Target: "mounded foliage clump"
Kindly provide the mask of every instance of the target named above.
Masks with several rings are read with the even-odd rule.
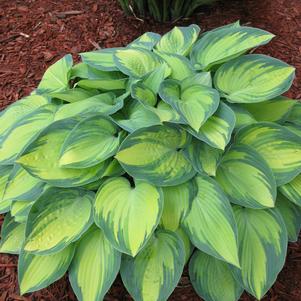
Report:
[[[235,23],[200,34],[199,26],[176,27],[163,36],[148,32],[123,48],[105,49],[81,54],[82,62],[74,65],[69,54],[47,69],[37,88],[31,95],[15,102],[0,114],[0,189],[1,193],[0,212],[6,214],[1,234],[0,252],[19,254],[18,274],[21,294],[44,288],[68,272],[70,281],[79,301],[101,301],[119,272],[125,286],[135,301],[166,301],[179,281],[185,264],[189,262],[190,279],[197,293],[207,301],[236,301],[245,290],[260,300],[273,284],[285,261],[288,241],[297,241],[301,220],[301,104],[281,95],[289,89],[294,77],[294,68],[277,59],[259,54],[248,54],[249,50],[269,42],[274,36],[265,31]]]

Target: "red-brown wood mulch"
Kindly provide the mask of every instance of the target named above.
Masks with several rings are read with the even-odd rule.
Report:
[[[163,33],[172,28],[175,24],[160,24],[150,21],[141,22],[133,17],[126,17],[119,8],[116,0],[22,0],[18,1],[6,0],[0,0],[0,108],[30,93],[37,84],[46,68],[67,53],[72,53],[77,60],[79,53],[97,48],[101,48],[125,45],[146,31],[153,31]],[[297,77],[288,95],[297,99],[301,98],[301,0],[225,0],[224,3],[218,3],[213,8],[204,10],[188,20],[181,21],[176,24],[186,25],[192,23],[200,25],[202,29],[206,30],[238,20],[242,23],[268,30],[278,36],[268,45],[260,48],[260,52],[279,58],[296,67],[297,71]],[[0,254],[0,301],[24,300],[51,301],[76,300],[66,279],[62,279],[44,290],[22,297],[18,296],[17,273],[17,257]],[[301,238],[298,243],[290,244],[285,268],[280,274],[276,283],[263,300],[268,301],[301,301]],[[169,300],[186,300],[193,301],[202,300],[194,293],[186,272]],[[104,300],[115,301],[132,300],[118,278]],[[256,300],[245,293],[241,300],[247,301]],[[0,215],[0,226],[4,217]]]

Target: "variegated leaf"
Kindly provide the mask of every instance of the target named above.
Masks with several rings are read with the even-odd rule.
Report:
[[[69,270],[69,279],[72,287],[79,301],[96,301],[103,300],[104,296],[111,286],[117,275],[120,267],[121,257],[121,253],[114,249],[110,242],[105,237],[103,233],[99,228],[92,226],[90,230],[81,238],[77,245],[75,255]]]
[[[189,125],[197,132],[198,132],[200,128],[207,120],[217,109],[219,104],[219,95],[217,91],[207,86],[199,85],[193,85],[185,87],[183,90],[180,83],[174,80],[167,80],[162,83],[159,94],[162,99],[167,103],[172,106],[185,121]]]
[[[130,182],[124,177],[109,179],[99,189],[95,203],[95,222],[103,230],[105,235],[112,245],[118,250],[129,255],[134,256],[143,248],[156,228],[161,218],[163,207],[163,195],[161,190],[152,185],[142,181],[135,181],[135,186],[132,188]]]
[[[191,242],[189,237],[183,229],[184,228],[180,227],[175,232],[182,240],[184,245],[185,253],[185,264],[187,263],[193,252],[194,248],[193,244]]]
[[[190,211],[192,201],[195,196],[196,192],[196,188],[193,181],[188,181],[188,182],[175,186],[166,187],[162,188],[164,197],[164,205],[160,225],[167,230],[176,231],[181,225],[188,212]]]
[[[147,32],[142,35],[129,44],[127,47],[132,48],[141,48],[149,50],[152,50],[153,48],[157,43],[160,39],[162,37],[158,34],[153,32]]]
[[[75,241],[88,229],[92,222],[92,203],[94,199],[94,193],[81,189],[68,189],[52,187],[45,191],[33,205],[30,210],[26,226],[26,238],[24,246],[25,251],[40,255],[56,253],[62,250]]]
[[[141,128],[147,127],[155,125],[161,124],[159,117],[155,113],[144,106],[139,102],[130,98],[123,109],[112,116],[115,122],[123,129],[131,133]]]
[[[191,25],[187,27],[175,27],[170,31],[164,35],[162,37],[156,46],[156,50],[163,52],[172,54],[176,54],[184,56],[188,55],[193,45],[197,39],[200,31],[200,28],[196,25]]]
[[[274,207],[277,191],[276,182],[273,174],[270,168],[260,154],[250,147],[245,145],[233,145],[225,154],[222,158],[216,173],[216,179],[228,196],[231,202],[246,207],[259,209],[269,207]]]
[[[117,50],[124,49],[122,48],[110,48],[106,49],[103,49],[96,51],[81,53],[80,55],[83,62],[94,68],[104,71],[117,71],[118,69],[115,63],[114,59],[114,55]]]
[[[301,103],[299,102],[297,102],[294,107],[294,108],[289,115],[287,119],[287,121],[288,121],[297,125],[301,126]]]
[[[97,93],[97,91],[93,90],[86,90],[79,88],[76,87],[71,89],[60,92],[55,92],[48,95],[50,95],[52,99],[57,99],[62,100],[66,102],[71,103],[84,100],[92,97],[96,95]]]
[[[19,223],[26,223],[28,216],[30,210],[34,202],[35,201],[26,200],[23,201],[12,201],[11,207],[10,209],[10,213],[14,218],[15,221]]]
[[[219,149],[214,148],[205,143],[198,140],[194,139],[190,145],[185,151],[185,154],[197,172],[203,174],[204,172],[210,176],[215,176],[217,167],[221,158],[223,151]]]
[[[240,285],[235,279],[228,264],[209,255],[200,251],[196,251],[190,261],[189,266],[189,272],[190,280],[194,288],[200,297],[207,301],[237,301],[240,297],[244,289]]]
[[[293,179],[293,180],[286,184],[279,187],[280,192],[285,196],[292,202],[301,207],[301,174],[300,174]]]
[[[26,224],[24,223],[17,223],[12,216],[8,213],[5,217],[2,225],[1,232],[0,249],[0,253],[17,254],[19,254],[20,251],[25,237],[25,228]]]
[[[33,141],[34,141],[41,131],[53,122],[55,113],[57,109],[57,106],[50,104],[44,106],[39,108],[30,114],[23,118],[12,127],[5,136],[1,144],[0,151],[0,165],[7,165],[14,164],[14,162],[23,152],[28,145]]]
[[[121,277],[126,288],[134,299],[136,301],[160,301],[167,300],[170,295],[176,286],[181,276],[184,267],[185,253],[184,246],[181,238],[173,232],[165,230],[157,230],[154,234],[147,245],[145,247],[135,258],[128,256],[123,257],[121,268]]]
[[[236,121],[235,114],[230,107],[225,104],[221,102],[216,112],[210,117],[207,120],[200,128],[197,132],[188,126],[189,127],[185,127],[186,130],[198,139],[202,140],[211,146],[219,149],[224,150],[231,138],[231,135],[234,129]]]
[[[59,279],[64,275],[68,268],[70,264],[74,254],[74,246],[70,245],[64,249],[54,254],[44,255],[36,255],[22,250],[19,257],[18,268],[18,278],[21,295],[30,292],[36,291],[44,288],[48,286]]]
[[[272,99],[286,92],[291,86],[295,73],[295,69],[287,64],[277,59],[263,55],[257,54],[249,54],[228,62],[222,65],[215,74],[214,81],[215,86],[229,102],[236,103],[256,103]]]
[[[38,94],[42,94],[46,93],[57,92],[65,90],[69,88],[69,81],[73,62],[71,54],[68,54],[54,64],[49,67],[44,74],[37,88]]]
[[[70,187],[81,186],[95,181],[102,177],[110,161],[107,160],[89,168],[82,169],[62,168],[59,164],[62,146],[65,140],[71,131],[78,123],[75,119],[67,119],[59,121],[52,124],[41,133],[37,140],[32,143],[18,160],[18,163],[32,175],[51,185],[61,187]]]
[[[297,101],[288,98],[283,96],[279,96],[279,97],[266,101],[258,103],[243,104],[243,108],[247,109],[251,114],[258,121],[264,121],[275,122],[279,123],[285,121],[290,114],[294,107],[297,103]]]
[[[66,104],[60,107],[55,116],[55,120],[60,120],[80,115],[80,116],[85,115],[83,116],[92,115],[96,113],[101,113],[105,115],[110,115],[114,113],[123,107],[123,98],[116,98],[115,94],[108,92],[110,93],[104,93],[96,95],[91,97],[74,103]]]
[[[45,186],[45,183],[34,177],[29,174],[25,169],[18,165],[15,165],[8,179],[7,183],[3,197],[3,200],[19,200],[17,201],[35,200],[42,192]]]
[[[157,55],[149,50],[137,48],[128,48],[123,50],[117,50],[114,55],[114,59],[115,63],[120,71],[129,76],[136,78],[140,78],[152,72],[162,64],[162,59]]]
[[[248,110],[237,104],[229,104],[230,107],[234,113],[236,122],[235,124],[234,131],[238,131],[241,128],[248,125],[256,123],[257,121],[251,114]]]
[[[81,80],[76,84],[80,87],[84,89],[95,89],[103,91],[105,91],[122,90],[126,88],[126,86],[128,79],[126,78],[115,78],[111,79],[85,79]]]
[[[209,70],[213,66],[229,60],[242,54],[248,50],[268,43],[274,36],[270,33],[260,29],[243,26],[237,27],[223,27],[207,32],[199,40],[194,46],[191,53],[191,59],[195,67],[200,70]]]
[[[240,130],[235,138],[236,142],[239,143],[248,145],[254,148],[265,160],[273,171],[278,186],[285,184],[289,182],[301,172],[301,138],[284,127],[274,123],[262,122],[244,127]]]
[[[101,115],[96,115],[84,119],[74,127],[63,143],[60,156],[59,163],[61,167],[72,168],[78,168],[80,169],[94,166],[113,156],[117,151],[121,137],[121,133],[113,122],[108,118]]]
[[[26,116],[42,106],[43,106],[49,103],[49,99],[47,97],[39,95],[31,95],[17,101],[9,106],[4,111],[0,112],[0,144],[3,138],[9,131],[12,127]]]
[[[195,72],[195,71],[189,60],[185,57],[181,56],[181,55],[156,52],[163,60],[167,63],[171,70],[170,78],[173,79],[181,81],[188,77],[194,76]]]
[[[193,198],[191,209],[184,221],[184,228],[193,244],[199,249],[210,255],[239,267],[237,235],[236,223],[235,222],[230,204],[225,194],[215,181],[209,177],[204,175],[198,175],[195,179],[197,187],[197,193],[194,199]]]
[[[127,137],[122,143],[116,156],[115,156],[127,173],[137,179],[142,179],[159,186],[174,186],[185,182],[190,179],[196,174],[190,162],[185,157],[183,153],[183,149],[190,141],[190,136],[184,131],[172,126],[154,126],[148,128],[140,129],[127,136]]]
[[[12,165],[10,166],[0,166],[0,214],[3,213],[8,212],[10,209],[11,204],[11,200],[6,200],[3,198],[7,182],[12,171],[14,167]]]
[[[293,203],[280,193],[278,192],[276,204],[276,207],[280,212],[285,223],[288,235],[288,240],[291,242],[297,242],[301,228],[301,208]]]
[[[285,261],[287,246],[287,233],[284,222],[279,212],[274,209],[269,209],[261,210],[245,208],[238,206],[233,207],[238,229],[239,247],[239,257],[241,265],[241,269],[233,268],[234,276],[247,291],[258,299],[261,299],[274,283],[278,274],[281,270]]]

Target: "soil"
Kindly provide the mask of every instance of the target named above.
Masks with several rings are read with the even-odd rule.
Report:
[[[4,107],[18,99],[29,94],[36,86],[46,68],[67,53],[72,53],[74,59],[78,61],[78,53],[95,49],[125,45],[146,31],[154,31],[162,34],[176,25],[187,25],[193,23],[199,24],[204,31],[238,20],[243,24],[261,28],[276,34],[276,38],[268,45],[260,48],[257,52],[264,53],[283,60],[296,67],[296,79],[287,95],[296,99],[301,99],[301,0],[223,0],[211,8],[204,8],[189,19],[183,20],[173,24],[159,24],[150,20],[142,21],[132,17],[125,16],[115,0],[13,0],[0,0],[0,109]],[[76,299],[65,277],[44,290],[22,297],[18,295],[17,274],[17,256],[0,255],[0,301],[24,300],[45,301],[72,301]],[[287,260],[285,267],[280,274],[276,283],[263,300],[276,301],[301,301],[301,238],[297,242],[289,245]],[[183,300],[196,301],[201,300],[194,292],[185,270],[181,281],[169,300]],[[110,301],[121,301],[132,300],[118,278],[104,299]],[[247,301],[256,300],[245,293],[241,300]],[[3,219],[0,215],[0,225]]]

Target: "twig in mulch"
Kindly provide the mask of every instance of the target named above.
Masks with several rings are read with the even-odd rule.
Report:
[[[84,12],[86,11],[73,10],[69,10],[71,11],[55,12],[55,15],[59,18],[64,18],[68,16],[78,15],[86,13]]]
[[[29,35],[22,32],[19,33],[15,34],[14,34],[10,36],[0,40],[0,43],[8,42],[15,39],[16,38],[20,36],[22,36],[26,38],[27,38],[31,37]]]

